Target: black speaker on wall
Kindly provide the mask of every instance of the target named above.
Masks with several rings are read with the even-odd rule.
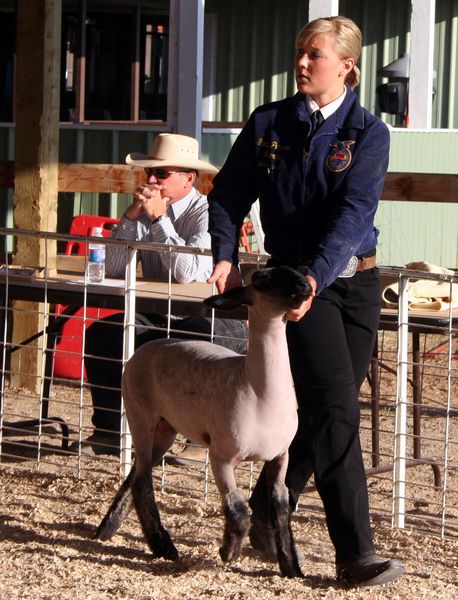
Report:
[[[395,81],[380,85],[376,89],[378,103],[381,111],[386,113],[404,115],[407,107],[407,83],[400,81]]]

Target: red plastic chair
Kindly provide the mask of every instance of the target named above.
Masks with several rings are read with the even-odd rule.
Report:
[[[87,329],[95,320],[121,312],[117,310],[86,307],[86,319],[83,320],[84,312],[82,307],[76,313],[65,322],[54,351],[54,359],[53,376],[68,379],[81,379],[82,355],[83,328]],[[72,221],[69,234],[75,235],[88,236],[91,232],[92,227],[102,227],[103,237],[109,237],[114,226],[119,223],[119,219],[93,215],[78,215]],[[84,255],[88,252],[86,241],[68,241],[64,254],[70,254]],[[62,314],[67,306],[56,305],[55,309],[56,315]],[[86,378],[85,369],[82,375]]]
[[[73,220],[71,224],[69,234],[85,236],[90,235],[91,229],[93,227],[102,227],[102,232],[104,237],[109,237],[114,226],[119,223],[119,219],[94,215],[77,215]],[[69,241],[66,246],[65,253],[67,255],[75,254],[80,255],[86,255],[87,251],[87,245],[85,241]]]

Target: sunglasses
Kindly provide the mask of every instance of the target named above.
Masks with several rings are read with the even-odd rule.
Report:
[[[157,179],[165,179],[169,178],[172,174],[181,173],[186,173],[190,171],[183,170],[177,171],[179,170],[169,170],[162,168],[153,167],[153,168],[144,168],[147,178],[153,176]]]

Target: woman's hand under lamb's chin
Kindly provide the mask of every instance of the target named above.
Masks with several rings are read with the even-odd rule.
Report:
[[[286,314],[286,320],[292,321],[296,322],[301,320],[304,316],[310,309],[314,298],[316,294],[317,283],[315,279],[311,276],[307,274],[306,278],[311,285],[312,291],[308,299],[303,302],[300,306],[294,309],[289,310]]]

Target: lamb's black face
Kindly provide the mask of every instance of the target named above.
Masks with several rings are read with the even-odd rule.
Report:
[[[281,298],[283,306],[287,310],[299,307],[301,303],[308,299],[312,292],[311,286],[305,277],[297,271],[287,266],[278,266],[280,267],[266,268],[262,269],[255,272],[252,277],[252,283],[255,289],[266,293],[276,298]]]
[[[267,298],[271,298],[277,309],[284,312],[299,307],[311,294],[312,290],[310,285],[303,275],[291,268],[285,266],[266,268],[256,271],[252,277],[252,285],[243,287],[233,288],[226,292],[212,296],[204,300],[204,303],[214,309],[227,310],[235,309],[242,304],[251,305],[253,301],[252,293],[254,288]]]

